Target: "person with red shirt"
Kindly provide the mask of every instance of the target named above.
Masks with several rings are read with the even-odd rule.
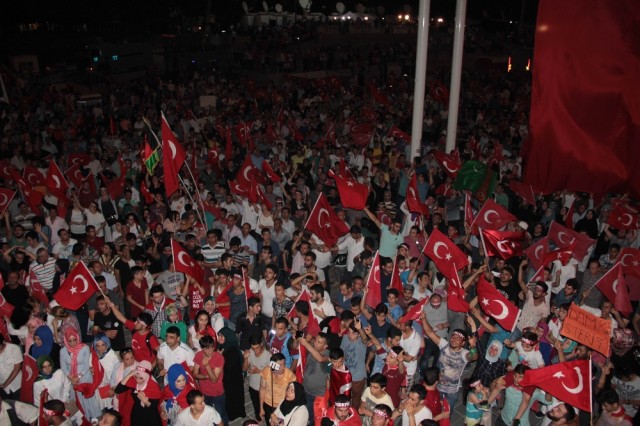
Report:
[[[135,322],[128,319],[120,312],[114,303],[109,300],[108,304],[116,318],[120,321],[124,323],[125,327],[132,332],[132,345],[134,357],[137,362],[148,361],[154,368],[156,364],[156,356],[160,343],[154,334],[152,334],[150,328],[153,322],[153,318],[149,313],[141,312],[138,316]]]
[[[424,405],[432,411],[433,420],[438,421],[440,425],[449,425],[449,418],[451,413],[446,398],[443,398],[437,388],[438,381],[440,376],[440,370],[435,366],[426,369],[423,374],[424,383],[423,384],[427,391],[427,395],[424,400]]]
[[[362,422],[361,418],[357,411],[351,405],[351,400],[349,396],[345,395],[337,395],[334,406],[333,406],[325,410],[322,415],[316,423],[316,426],[321,426],[327,424],[334,426],[361,426]]]
[[[138,266],[131,267],[131,273],[134,279],[129,283],[127,284],[125,292],[126,298],[130,305],[129,315],[134,318],[138,317],[138,315],[144,311],[144,309],[148,302],[148,284],[144,276],[144,272],[142,268]]]
[[[193,377],[198,381],[198,388],[204,395],[206,405],[214,407],[221,417],[223,424],[228,424],[228,418],[225,407],[226,401],[225,393],[223,385],[224,369],[224,356],[217,350],[214,338],[209,335],[202,336],[199,342],[201,350],[196,353],[194,357],[194,364],[192,368]]]

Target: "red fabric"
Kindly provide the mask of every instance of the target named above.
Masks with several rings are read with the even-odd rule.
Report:
[[[433,151],[434,157],[441,165],[445,173],[449,176],[455,179],[457,177],[458,171],[463,167],[458,157],[455,153],[451,153],[447,154],[442,151]]]
[[[295,302],[304,301],[309,305],[309,317],[307,326],[305,327],[305,331],[312,336],[316,336],[320,331],[319,324],[313,312],[310,299],[308,290],[304,290],[299,295]],[[288,318],[293,318],[297,317],[297,312],[295,308],[295,303],[287,315]]]
[[[304,378],[304,371],[306,367],[306,362],[308,354],[307,350],[304,346],[300,344],[299,347],[299,356],[295,371],[296,379],[299,383],[302,383]]]
[[[215,384],[209,380],[198,380],[198,387],[206,396],[219,396],[224,393],[223,382],[223,376],[224,358],[220,352],[215,351],[208,364],[212,369],[221,368],[221,372],[218,380]],[[207,374],[205,364],[203,363],[204,353],[203,351],[198,351],[194,357],[194,363],[198,368],[198,372],[201,374]]]
[[[4,213],[4,212],[7,208],[13,199],[16,193],[15,191],[10,190],[6,188],[0,188],[0,214]]]
[[[614,206],[608,218],[608,224],[612,227],[619,230],[633,230],[637,229],[638,215],[629,210],[622,204],[619,204]]]
[[[390,286],[395,289],[399,292],[399,296],[401,297],[403,293],[403,285],[400,276],[400,272],[398,268],[397,257],[394,260],[391,279]]]
[[[481,276],[476,287],[479,306],[481,307],[483,311],[492,317],[507,331],[514,329],[519,318],[520,310],[497,290],[494,286],[487,281],[484,276]]]
[[[5,341],[11,341],[11,338],[8,332],[7,324],[3,318],[0,318],[0,333],[5,339]]]
[[[39,373],[37,362],[32,356],[25,354],[23,360],[21,372],[22,372],[22,377],[20,393],[20,401],[32,404],[34,403],[33,384]]]
[[[541,368],[528,370],[525,372],[524,379],[519,383],[525,387],[525,392],[529,393],[526,389],[534,389],[538,387],[559,399],[581,410],[591,412],[591,362],[588,360],[578,360],[576,361],[564,362]]]
[[[444,108],[448,108],[449,98],[449,92],[445,85],[439,80],[433,83],[430,89],[428,96],[430,97],[435,101],[440,103],[446,107]]]
[[[234,180],[230,180],[232,181],[229,181],[229,185],[231,192],[237,195],[244,197],[248,197],[248,195],[250,191],[250,184],[245,185],[238,182]]]
[[[181,272],[194,278],[197,282],[202,284],[204,281],[204,273],[203,269],[178,242],[173,239],[171,241],[172,255],[176,272]]]
[[[238,171],[235,177],[235,181],[243,187],[248,189],[253,181],[256,174],[257,174],[250,155],[247,155],[242,165]]]
[[[123,192],[126,175],[128,171],[124,162],[122,158],[118,158],[118,160],[120,171],[120,175],[115,179],[111,181],[107,181],[104,175],[101,174],[101,178],[105,184],[107,188],[108,192],[110,196],[113,200],[117,200]]]
[[[402,323],[406,322],[410,320],[417,320],[420,316],[423,308],[429,299],[427,296],[407,310],[406,314],[400,318],[398,322]]]
[[[470,225],[474,222],[475,218],[473,212],[471,202],[471,196],[468,191],[465,191],[464,217],[465,222],[469,225]]]
[[[17,174],[17,169],[8,161],[10,160],[4,160],[0,161],[0,177],[6,179],[11,179],[16,172]]]
[[[80,163],[74,163],[66,170],[65,174],[70,181],[78,188],[80,188],[84,177],[82,173],[82,167]]]
[[[125,326],[132,332],[132,345],[134,357],[139,363],[144,360],[149,361],[152,365],[155,363],[156,357],[155,353],[150,350],[146,342],[146,336],[152,332],[141,334],[137,332],[133,332],[135,323],[131,321],[126,321]],[[160,342],[152,333],[149,340],[149,345],[156,350],[160,347]]]
[[[13,305],[6,301],[6,300],[2,294],[0,292],[0,317],[6,317],[10,318],[15,308]]]
[[[447,306],[449,310],[456,312],[468,312],[470,308],[469,304],[465,298],[465,290],[460,282],[456,267],[454,264],[450,264],[447,270],[441,272],[448,278],[448,283]]]
[[[98,388],[103,379],[104,375],[104,370],[102,366],[99,361],[98,355],[94,350],[90,348],[91,356],[92,378],[92,383],[85,383],[77,385],[74,388],[77,392],[81,392],[85,398],[89,398],[93,396]]]
[[[534,57],[532,97],[530,119],[530,137],[525,148],[525,181],[547,193],[560,190],[595,192],[629,192],[636,197],[640,196],[640,158],[637,154],[637,142],[640,138],[640,92],[635,83],[640,77],[640,46],[638,42],[638,3],[634,0],[611,2],[592,0],[577,0],[558,2],[551,0],[544,0],[539,3]]]
[[[529,246],[524,252],[528,259],[531,265],[534,269],[538,269],[545,264],[543,262],[544,257],[549,251],[549,237],[544,237],[535,243]]]
[[[548,236],[560,249],[571,248],[575,258],[581,262],[587,254],[589,247],[595,243],[595,241],[585,235],[563,226],[553,220],[548,232]]]
[[[29,273],[29,286],[31,289],[31,295],[36,298],[41,302],[48,306],[49,300],[41,284],[37,278],[34,272],[30,268]]]
[[[46,179],[38,169],[32,166],[28,165],[24,167],[23,176],[27,183],[33,187],[38,186],[46,186]]]
[[[411,136],[407,133],[401,130],[401,129],[394,125],[389,130],[387,137],[397,138],[406,142],[411,142]]]
[[[510,213],[503,207],[490,199],[488,199],[477,214],[472,225],[472,232],[477,235],[479,227],[480,229],[498,230],[510,222],[517,220],[515,216]]]
[[[487,230],[481,229],[482,236],[485,246],[487,256],[497,256],[505,260],[507,260],[513,257],[522,255],[523,252],[521,242],[524,237],[524,232],[502,231]]]
[[[640,278],[640,249],[628,248],[623,248],[620,253],[617,260],[622,266],[624,273],[635,277]]]
[[[263,160],[262,165],[262,169],[263,171],[269,178],[273,183],[277,183],[281,181],[282,178],[275,172],[269,163],[265,160]]]
[[[147,287],[146,280],[143,280],[139,288],[133,281],[128,283],[126,287],[125,294],[128,298],[130,296],[138,305],[145,306],[145,296],[147,293]],[[131,317],[135,318],[143,311],[137,306],[130,304],[130,313]]]
[[[94,294],[98,287],[92,274],[87,268],[85,264],[81,260],[68,275],[53,298],[62,306],[71,310],[77,310]]]
[[[380,262],[380,256],[378,251],[375,256],[365,283],[365,287],[367,290],[365,302],[367,306],[374,308],[382,302],[381,291]]]
[[[368,146],[371,141],[373,136],[373,132],[362,132],[356,133],[352,131],[352,143],[358,146]]]
[[[195,389],[190,383],[186,383],[186,384],[182,391],[176,396],[175,396],[167,384],[162,391],[161,401],[174,400],[174,403],[178,405],[182,410],[190,406],[187,401],[187,395],[190,391]]]
[[[322,416],[316,419],[320,421],[323,417],[327,417],[333,421],[335,426],[361,426],[362,422],[361,418],[356,409],[349,407],[350,413],[346,420],[342,421],[337,419],[335,412],[335,407],[331,407],[322,412]],[[320,426],[320,422],[316,421],[315,425]]]
[[[417,183],[417,174],[414,173],[409,182],[407,187],[406,198],[407,209],[413,213],[418,213],[427,217],[429,216],[429,209],[427,205],[420,201],[419,194]]]
[[[339,218],[330,205],[325,195],[321,193],[306,223],[305,228],[312,232],[329,247],[335,246],[339,238],[349,232],[349,228],[342,219]]]
[[[519,386],[515,385],[514,380],[514,374],[512,370],[505,375],[504,379],[506,387],[512,387],[520,391],[529,394],[527,395],[532,395],[536,388],[536,387],[529,383],[527,383],[524,379],[520,381]],[[530,371],[539,371],[543,368],[539,369],[533,370],[527,370]],[[525,378],[528,376],[525,372]]]
[[[218,311],[224,318],[229,319],[230,314],[230,302],[229,291],[231,291],[233,284],[233,280],[230,279],[227,285],[220,294],[216,297],[216,307]],[[229,305],[220,306],[221,303],[229,303]]]
[[[44,193],[40,191],[34,190],[32,185],[27,182],[22,176],[20,176],[16,169],[9,169],[12,174],[11,178],[16,182],[22,194],[24,200],[29,206],[32,211],[37,214],[41,214],[41,206]]]
[[[390,102],[389,99],[372,83],[374,82],[370,82],[366,83],[366,85],[369,90],[374,101],[379,104],[386,106],[390,106]]]
[[[162,116],[162,140],[163,162],[164,179],[166,192],[167,196],[170,196],[178,190],[180,182],[178,177],[180,170],[185,162],[186,156],[184,149],[171,130],[163,114]]]
[[[509,187],[514,193],[522,198],[526,202],[530,205],[534,206],[536,205],[535,200],[535,194],[532,186],[524,184],[521,182],[513,180],[509,182]]]
[[[468,263],[468,257],[445,235],[436,229],[435,228],[429,237],[423,251],[424,254],[433,261],[439,271],[444,274],[448,269],[449,264],[454,263],[457,270],[464,268]],[[444,245],[445,249],[441,249]]]
[[[65,178],[63,174],[56,163],[52,160],[50,160],[49,168],[48,169],[46,179],[46,184],[47,188],[50,192],[56,196],[61,196],[66,199],[66,192],[69,187],[69,185]]]
[[[595,285],[609,301],[613,302],[614,308],[625,316],[628,316],[633,310],[630,301],[628,287],[623,275],[623,269],[621,263],[616,263],[606,274],[601,277]]]
[[[369,192],[369,187],[354,180],[349,176],[339,175],[330,170],[328,175],[334,179],[338,190],[343,207],[358,210],[364,210]]]

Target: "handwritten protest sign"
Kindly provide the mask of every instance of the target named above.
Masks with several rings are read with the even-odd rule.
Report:
[[[561,335],[585,345],[599,352],[605,356],[609,355],[610,348],[611,326],[611,320],[606,320],[599,317],[578,307],[577,305],[572,304],[564,321],[560,333]]]

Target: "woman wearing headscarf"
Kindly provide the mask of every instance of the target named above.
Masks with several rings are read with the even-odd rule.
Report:
[[[33,338],[33,343],[27,353],[37,360],[41,356],[48,356],[53,360],[54,366],[56,369],[60,368],[60,355],[61,347],[54,340],[53,334],[50,328],[46,325],[42,325],[35,330]]]
[[[33,393],[34,399],[33,403],[36,407],[40,407],[42,393],[46,388],[49,399],[57,399],[67,404],[71,399],[71,383],[62,370],[56,367],[52,358],[46,355],[42,355],[36,359],[38,367],[39,374],[33,385]]]
[[[101,409],[113,407],[110,382],[113,372],[119,361],[118,357],[112,349],[110,339],[102,332],[95,335],[93,343],[93,347],[98,356],[101,365],[104,371],[103,378],[99,385],[97,393]]]
[[[574,229],[578,232],[585,232],[589,237],[593,239],[597,239],[600,233],[599,228],[598,220],[595,213],[594,209],[590,209],[586,212],[585,216],[576,223]]]
[[[506,374],[506,361],[500,358],[503,350],[503,343],[500,341],[495,339],[490,341],[489,345],[487,347],[483,357],[478,357],[476,368],[470,382],[481,380],[482,384],[487,387],[491,385],[492,381],[498,377]],[[480,354],[483,354],[483,348],[481,343],[478,343]]]
[[[60,356],[61,369],[70,381],[73,387],[78,407],[89,421],[100,416],[101,411],[98,399],[97,388],[102,379],[102,370],[96,356],[92,354],[88,345],[82,343],[79,333],[73,328],[69,328],[65,331],[64,338],[64,347],[61,351]]]
[[[129,412],[120,411],[124,418],[129,419],[131,425],[162,426],[163,424],[159,408],[162,392],[159,385],[151,375],[152,366],[148,361],[142,360],[135,369],[128,373],[116,387],[114,392],[117,394],[128,392],[132,398],[133,403]]]
[[[547,338],[549,333],[549,326],[545,321],[541,320],[536,326],[535,332],[538,336],[538,348],[543,357],[546,366],[551,364],[551,354],[554,348]]]
[[[187,328],[185,322],[180,320],[178,308],[175,303],[170,303],[165,306],[166,321],[164,321],[161,327],[160,337],[162,340],[166,340],[166,335],[168,327],[174,326],[178,327],[180,331],[180,339],[182,343],[187,343],[187,335],[188,337]]]
[[[205,299],[204,306],[204,310],[209,314],[210,318],[211,325],[217,333],[224,327],[224,319],[222,315],[218,311],[216,308],[215,298],[212,296],[210,296]]]
[[[309,415],[306,405],[306,399],[304,387],[299,382],[290,382],[285,392],[285,398],[280,404],[271,416],[271,425],[277,425],[281,424],[285,426],[294,426],[307,424]]]
[[[11,321],[7,321],[7,325],[8,333],[19,338],[20,342],[24,345],[24,353],[28,353],[30,348],[33,343],[33,337],[36,329],[40,326],[45,324],[41,318],[35,316],[31,316],[24,324],[15,329]]]
[[[130,413],[132,408],[133,400],[129,391],[117,394],[114,391],[118,384],[130,373],[135,371],[138,364],[133,354],[133,348],[127,347],[120,352],[120,356],[122,360],[114,369],[110,379],[111,393],[113,397],[113,409],[122,413]],[[124,417],[123,415],[122,426],[130,426],[130,416]]]
[[[52,326],[55,342],[62,346],[64,345],[64,336],[68,329],[73,329],[80,335],[80,326],[78,321],[75,316],[66,311],[63,307],[58,305],[51,309],[51,313],[53,317]]]
[[[181,411],[189,407],[187,400],[187,394],[195,388],[191,382],[184,368],[181,364],[173,364],[167,372],[166,380],[167,384],[164,389],[162,395],[164,410],[163,417],[173,425]]]
[[[223,386],[225,390],[225,394],[231,396],[225,400],[225,408],[230,422],[237,418],[242,418],[246,417],[244,399],[244,379],[242,371],[243,355],[239,347],[239,343],[233,330],[227,327],[223,327],[218,333],[218,348],[222,353],[224,358],[223,377]]]

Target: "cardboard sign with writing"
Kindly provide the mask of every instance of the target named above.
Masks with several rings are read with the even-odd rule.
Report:
[[[583,344],[608,357],[610,350],[611,326],[611,320],[606,320],[582,309],[576,305],[572,304],[564,321],[560,333],[561,335]]]

